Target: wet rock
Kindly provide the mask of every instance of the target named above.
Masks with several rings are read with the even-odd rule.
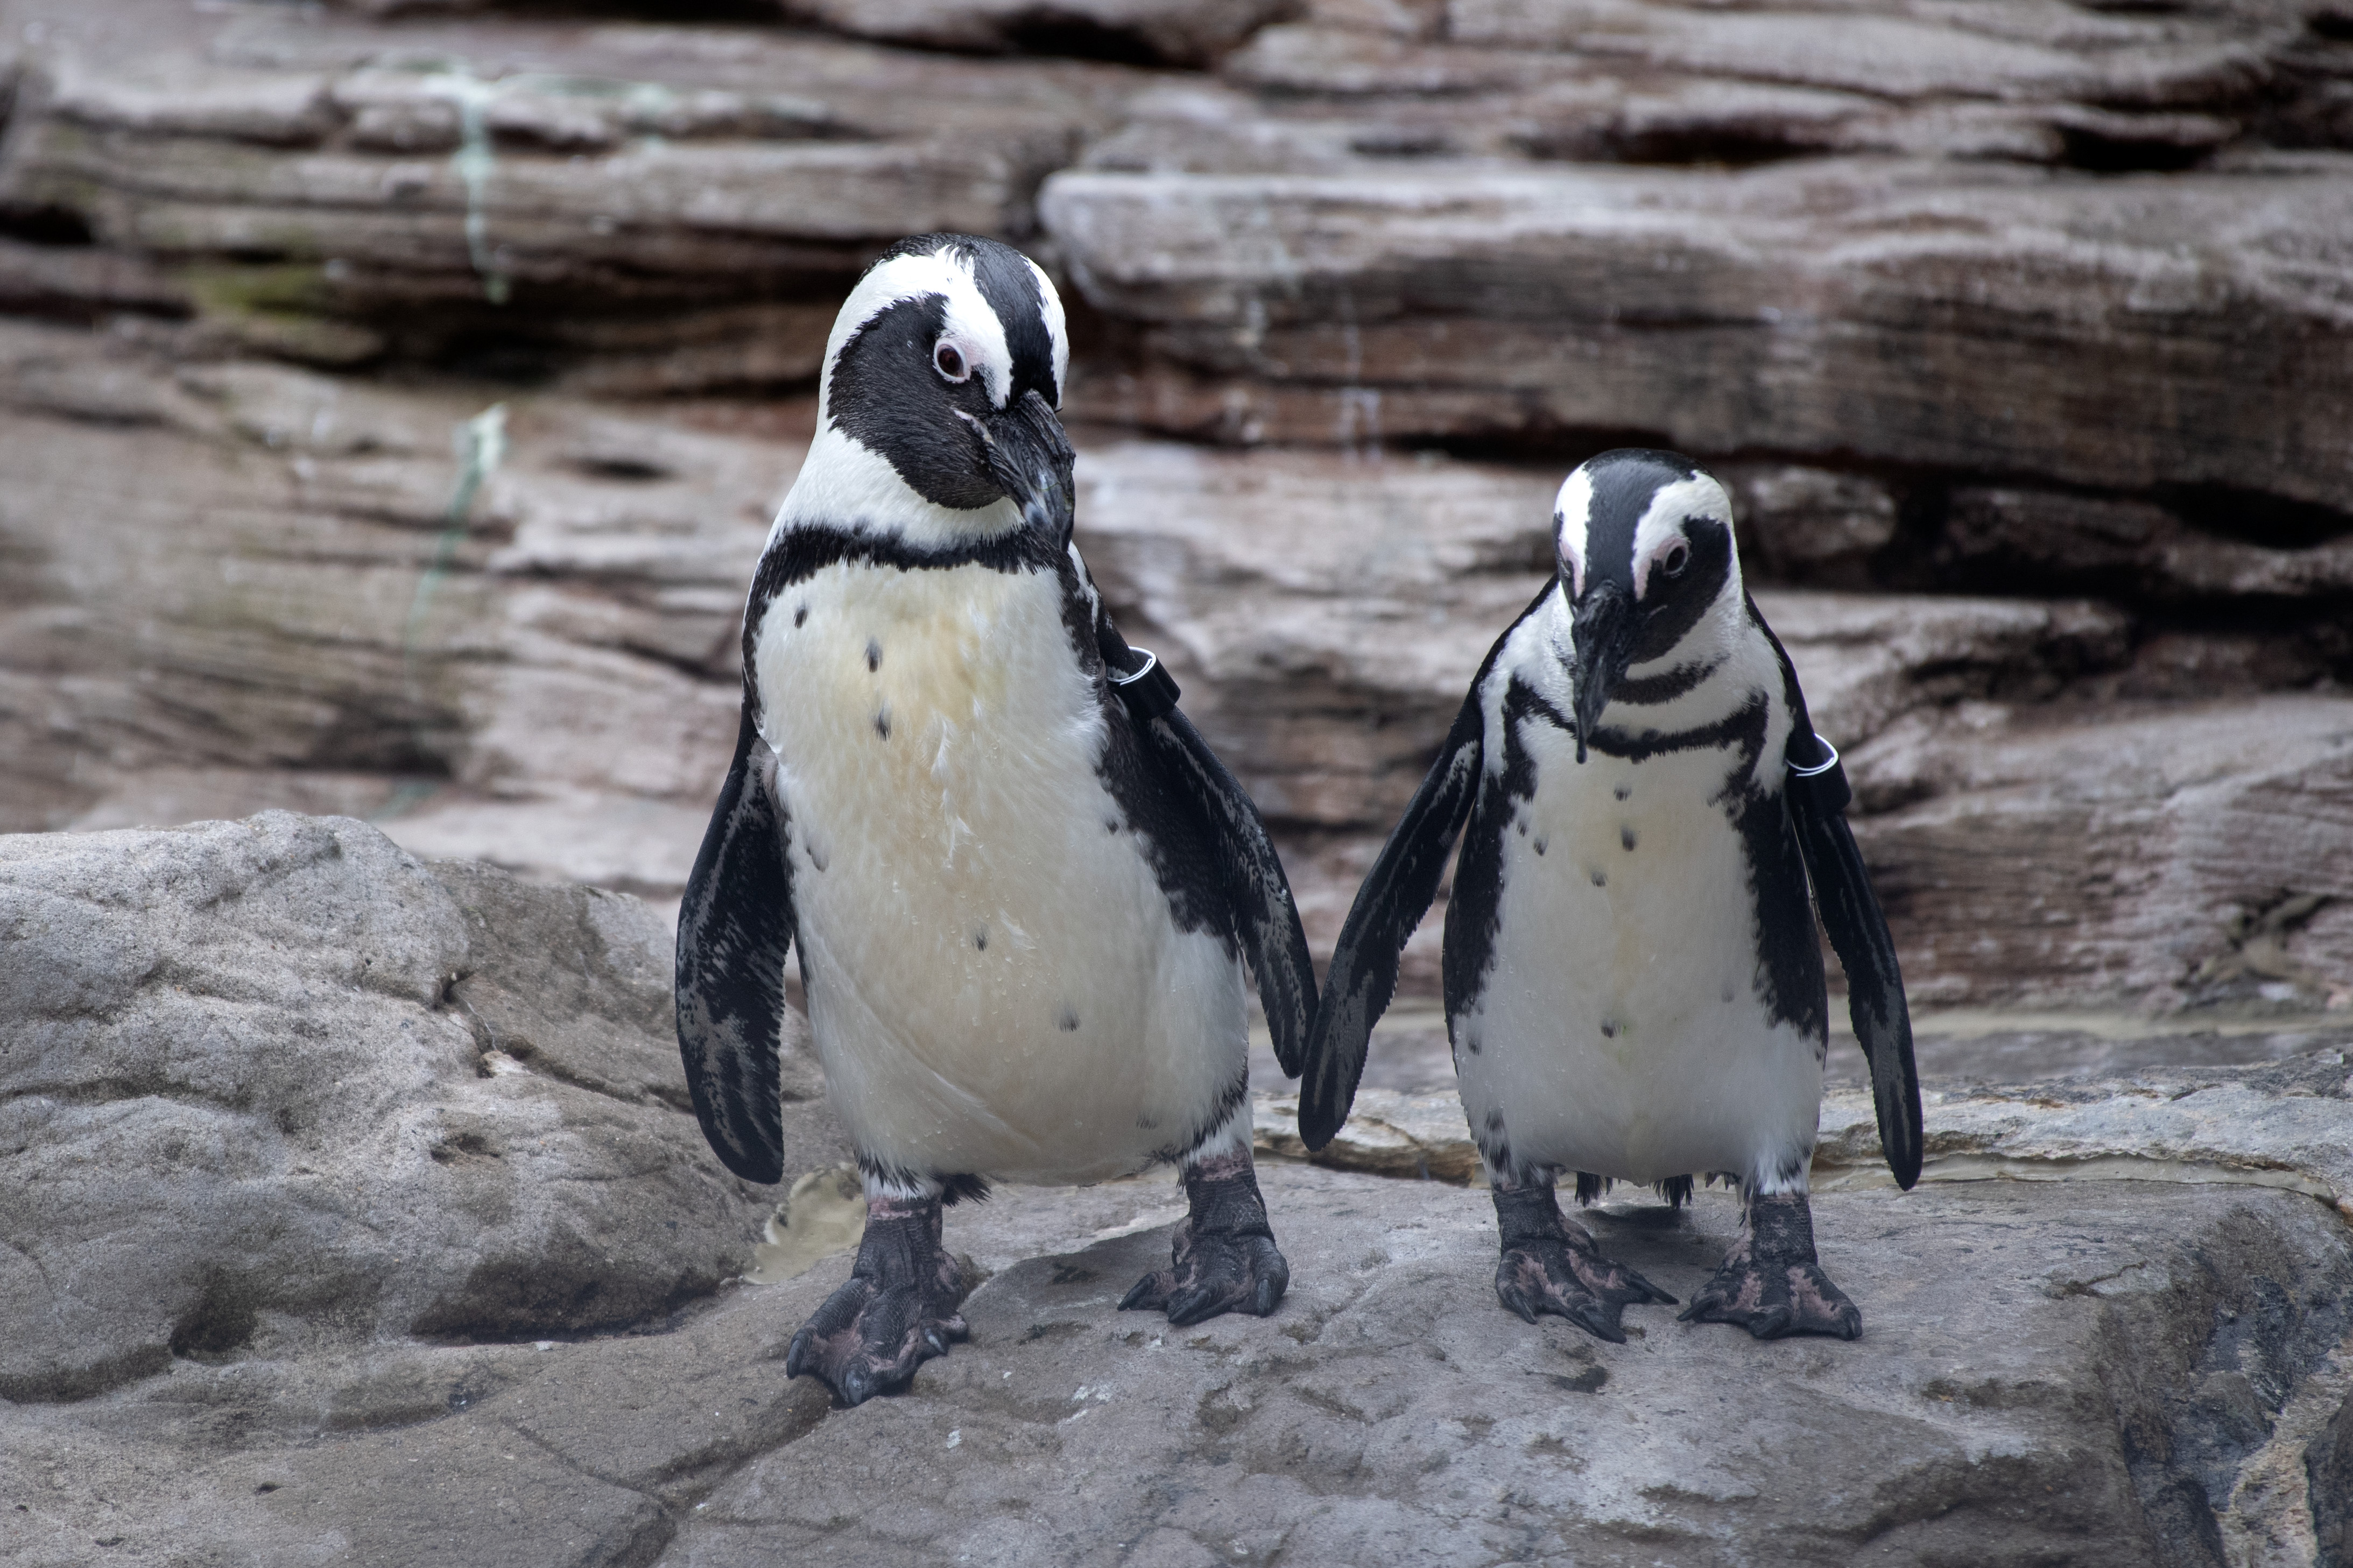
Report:
[[[0,1279],[14,1331],[0,1352],[0,1398],[75,1399],[189,1362],[410,1334],[446,1340],[502,1340],[619,1327],[674,1310],[739,1270],[768,1199],[710,1161],[692,1118],[665,1102],[677,1067],[657,978],[667,973],[668,929],[635,900],[599,892],[542,893],[491,872],[452,869],[453,889],[363,823],[271,814],[160,832],[0,837],[0,984],[7,989],[0,1046],[7,1131],[0,1144],[9,1267]],[[795,1137],[815,1152],[839,1147],[821,1111],[797,1110]]]

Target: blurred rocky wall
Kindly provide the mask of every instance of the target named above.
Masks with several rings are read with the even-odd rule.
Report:
[[[960,227],[1022,243],[1062,279],[1080,345],[1067,410],[1082,446],[1082,544],[1134,637],[1169,659],[1193,710],[1279,824],[1320,944],[1416,782],[1486,644],[1543,579],[1549,492],[1571,463],[1613,444],[1672,444],[1716,466],[1739,499],[1745,562],[1858,784],[1858,826],[1925,1004],[2323,1009],[2353,1002],[2353,12],[2340,0],[2197,0],[2123,6],[2047,0],[1820,0],[1810,6],[1602,0],[1057,0],[485,5],[0,0],[0,829],[163,824],[283,805],[373,817],[408,847],[675,898],[727,752],[742,590],[813,417],[813,374],[836,301],[866,257],[908,231]],[[1411,984],[1434,984],[1435,922],[1412,950]]]

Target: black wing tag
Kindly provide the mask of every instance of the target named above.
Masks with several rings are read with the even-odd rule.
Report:
[[[1900,1187],[1908,1190],[1917,1182],[1924,1157],[1924,1122],[1906,999],[1893,940],[1844,813],[1852,795],[1837,752],[1814,733],[1791,661],[1769,629],[1766,631],[1779,658],[1795,722],[1785,753],[1788,770],[1786,795],[1822,924],[1847,977],[1852,1023],[1870,1065],[1875,1110],[1884,1157]]]
[[[781,1181],[784,1158],[779,1053],[785,1007],[784,966],[796,922],[783,816],[762,763],[768,759],[747,705],[733,761],[691,876],[681,910],[676,954],[676,1018],[682,1062],[695,1112],[710,1144],[729,1170],[753,1182]]]

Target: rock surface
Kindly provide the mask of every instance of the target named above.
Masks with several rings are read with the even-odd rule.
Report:
[[[2353,1563],[2345,1007],[2353,1004],[2353,593],[2348,259],[2353,234],[2353,16],[2339,0],[1742,5],[1495,1],[805,0],[756,9],[348,0],[333,6],[0,1],[0,829],[112,829],[285,807],[382,823],[289,817],[0,842],[0,1551],[34,1564],[887,1562],[1533,1561],[2068,1562]],[[857,1230],[813,1066],[787,1056],[798,1186],[787,1218],[712,1162],[681,1104],[668,1024],[666,924],[733,733],[740,595],[813,417],[809,379],[845,280],[881,244],[931,226],[1013,237],[1058,272],[1073,311],[1082,545],[1118,611],[1276,820],[1314,941],[1325,945],[1491,638],[1542,581],[1549,494],[1577,458],[1629,440],[1684,444],[1732,485],[1749,571],[1859,788],[1856,818],[1920,1005],[1933,1179],[1899,1197],[1878,1176],[1867,1102],[1834,1082],[1818,1179],[1824,1247],[1870,1325],[1858,1345],[1766,1345],[1658,1320],[1621,1348],[1506,1317],[1437,1018],[1433,921],[1334,1168],[1292,1164],[1281,1099],[1259,1105],[1268,1192],[1295,1282],[1280,1315],[1171,1337],[1108,1307],[1182,1210],[1165,1179],[1000,1196],[949,1224],[987,1269],[966,1345],[898,1399],[834,1415],[779,1356]],[[1726,1199],[1704,1193],[1683,1226],[1633,1204],[1598,1212],[1609,1246],[1683,1291],[1725,1240]]]
[[[741,1269],[750,1231],[773,1201],[718,1170],[681,1099],[669,1028],[668,930],[636,900],[586,889],[543,889],[473,865],[437,874],[359,822],[274,814],[164,832],[0,837],[0,1297],[12,1329],[0,1349],[0,1396],[17,1402],[84,1398],[174,1363],[385,1339],[491,1341],[618,1329],[707,1293]],[[838,1133],[806,1104],[794,1110],[795,1135],[814,1157],[838,1154]]]
[[[1641,1312],[1624,1346],[1517,1321],[1493,1300],[1493,1223],[1451,1093],[1368,1090],[1328,1165],[1286,1161],[1282,1101],[1261,1100],[1262,1181],[1293,1282],[1277,1315],[1176,1330],[1113,1307],[1184,1211],[1165,1173],[1074,1191],[1013,1188],[949,1216],[949,1237],[986,1280],[965,1307],[975,1335],[899,1397],[834,1414],[820,1385],[782,1373],[791,1331],[847,1269],[837,1133],[818,1104],[791,1101],[792,1211],[721,1174],[678,1101],[661,922],[629,897],[408,857],[359,822],[277,814],[183,829],[0,838],[0,1098],[7,1378],[0,1395],[0,1554],[23,1564],[707,1564],[753,1561],[1061,1563],[1357,1560],[1719,1563],[1763,1544],[1789,1563],[2333,1563],[2353,1385],[2353,1107],[2341,1043],[2253,1068],[2153,1068],[2120,1079],[2015,1089],[1931,1083],[1929,1179],[1907,1195],[1885,1184],[1862,1091],[1829,1097],[1816,1208],[1824,1255],[1867,1319],[1861,1342],[1772,1343]],[[1731,1237],[1730,1197],[1706,1190],[1685,1215],[1616,1200],[1587,1215],[1612,1253],[1686,1294]]]
[[[853,36],[959,51],[1059,54],[1184,66],[1210,65],[1242,43],[1265,24],[1294,9],[1290,0],[980,0],[973,4],[943,0],[784,0],[786,15]]]
[[[1947,471],[2003,469],[2063,484],[2141,492],[2215,490],[2293,505],[2340,510],[2348,458],[2336,434],[2353,405],[2343,290],[2353,237],[2353,180],[2332,166],[2242,180],[2219,174],[2075,184],[2000,168],[1855,160],[1703,173],[1578,165],[1542,171],[1426,168],[1332,174],[1061,173],[1048,184],[1039,209],[1092,303],[1138,327],[1145,363],[1115,405],[1126,417],[1174,432],[1240,440],[1332,441],[1369,426],[1388,439],[1574,443],[1573,432],[1625,432],[1699,455],[1763,451]],[[2243,374],[2250,353],[2268,366],[2259,388]],[[2224,256],[2205,248],[2218,231],[2240,241]],[[2087,400],[2086,374],[2110,395]]]
[[[1035,185],[1112,120],[1141,73],[1069,60],[1002,65],[743,26],[586,26],[559,16],[382,22],[257,6],[216,12],[152,0],[99,9],[16,0],[0,16],[11,37],[33,30],[0,163],[0,210],[42,217],[51,232],[153,264],[147,283],[50,268],[19,287],[85,314],[129,306],[194,351],[239,344],[311,363],[358,364],[388,355],[459,363],[493,374],[575,372],[584,387],[639,393],[801,383],[814,374],[839,294],[871,254],[909,231],[1029,232]]]
[[[1165,1245],[1176,1193],[1159,1180],[1068,1193],[1012,1190],[949,1226],[994,1277],[966,1303],[974,1341],[923,1370],[912,1394],[828,1415],[820,1389],[781,1377],[783,1342],[847,1267],[839,1258],[781,1288],[732,1289],[654,1334],[501,1347],[387,1346],[340,1362],[189,1363],[92,1403],[16,1411],[1,1436],[31,1503],[0,1521],[15,1562],[69,1564],[102,1541],[115,1562],[764,1563],[814,1552],[839,1563],[1355,1561],[1385,1551],[1429,1563],[1618,1561],[1714,1563],[1764,1541],[1782,1562],[2202,1563],[2256,1536],[2313,1544],[2325,1493],[2250,1496],[2250,1473],[2326,1479],[2341,1462],[2334,1428],[2303,1415],[2344,1366],[2353,1256],[2337,1219],[2299,1194],[2130,1183],[1980,1184],[1823,1197],[1816,1205],[1824,1252],[1867,1316],[1862,1342],[1763,1343],[1657,1313],[1623,1346],[1602,1345],[1556,1321],[1530,1330],[1493,1301],[1493,1216],[1476,1191],[1276,1165],[1263,1182],[1293,1268],[1293,1295],[1271,1321],[1221,1319],[1178,1334],[1112,1310],[1118,1288]],[[1730,1234],[1729,1201],[1707,1193],[1679,1225],[1657,1209],[1606,1207],[1588,1216],[1610,1250],[1678,1292],[1695,1285]],[[168,1498],[168,1527],[141,1505]]]
[[[2264,1186],[2305,1193],[2353,1217],[2353,1030],[2341,1027],[2298,1043],[2307,1049],[2244,1066],[2153,1065],[2114,1076],[2072,1082],[1940,1081],[1931,1052],[1922,1096],[1926,1136],[1922,1181],[2112,1179]],[[1437,1082],[1412,1092],[1362,1089],[1349,1123],[1314,1162],[1335,1169],[1456,1183],[1482,1181],[1479,1157],[1452,1085]],[[1841,1045],[1822,1110],[1814,1178],[1819,1191],[1888,1185],[1868,1084],[1841,1080],[1844,1069],[1859,1069],[1851,1037]],[[1286,1159],[1311,1159],[1297,1132],[1297,1097],[1276,1090],[1257,1100],[1254,1136],[1261,1152]]]

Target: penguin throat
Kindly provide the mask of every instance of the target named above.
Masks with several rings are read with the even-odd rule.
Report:
[[[835,427],[824,424],[818,431],[771,529],[770,542],[797,528],[821,526],[864,536],[898,539],[924,549],[954,548],[1003,537],[1023,527],[1022,514],[1014,501],[1002,497],[984,507],[954,509],[931,501],[910,486],[886,458]]]

